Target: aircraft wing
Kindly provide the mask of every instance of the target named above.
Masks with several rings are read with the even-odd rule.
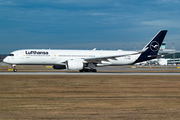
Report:
[[[84,58],[84,61],[88,62],[92,62],[96,63],[102,61],[108,61],[108,59],[117,60],[116,57],[122,57],[132,55],[140,54],[146,51],[148,48],[144,49],[141,51],[135,53],[129,54],[116,55],[110,56],[94,57],[95,58]]]

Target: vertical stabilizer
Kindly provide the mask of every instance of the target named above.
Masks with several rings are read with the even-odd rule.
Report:
[[[136,61],[135,63],[149,60],[156,58],[156,57],[161,46],[167,32],[167,30],[160,30],[162,31],[158,32],[156,36],[142,49],[147,49],[146,51],[142,53]]]

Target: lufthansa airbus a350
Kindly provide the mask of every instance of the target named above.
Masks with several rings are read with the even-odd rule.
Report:
[[[16,65],[52,65],[54,69],[78,70],[81,72],[94,72],[98,71],[94,68],[98,67],[107,66],[114,66],[131,65],[140,62],[150,60],[162,56],[158,54],[158,52],[162,43],[167,32],[167,30],[161,30],[142,50],[137,52],[135,51],[125,51],[119,50],[115,51],[101,50],[92,49],[94,50],[61,50],[41,49],[30,49],[18,50],[11,53],[2,61],[9,64],[11,64],[14,68],[14,72],[17,72]]]

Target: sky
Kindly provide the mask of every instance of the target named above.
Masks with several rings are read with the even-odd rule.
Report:
[[[180,47],[180,0],[149,0],[151,1],[143,0],[0,0],[0,54],[9,53],[16,50],[23,49],[72,49],[92,49],[94,48],[107,50],[112,49],[140,50],[161,30],[169,30],[164,41],[167,42],[167,48],[172,48],[174,42],[176,50],[180,50],[179,45]]]

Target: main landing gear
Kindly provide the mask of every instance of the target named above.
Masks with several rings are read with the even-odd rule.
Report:
[[[16,72],[17,72],[16,65],[11,65],[14,67],[13,71]]]
[[[81,69],[83,70],[79,70],[79,72],[97,72],[97,70],[95,69]]]

